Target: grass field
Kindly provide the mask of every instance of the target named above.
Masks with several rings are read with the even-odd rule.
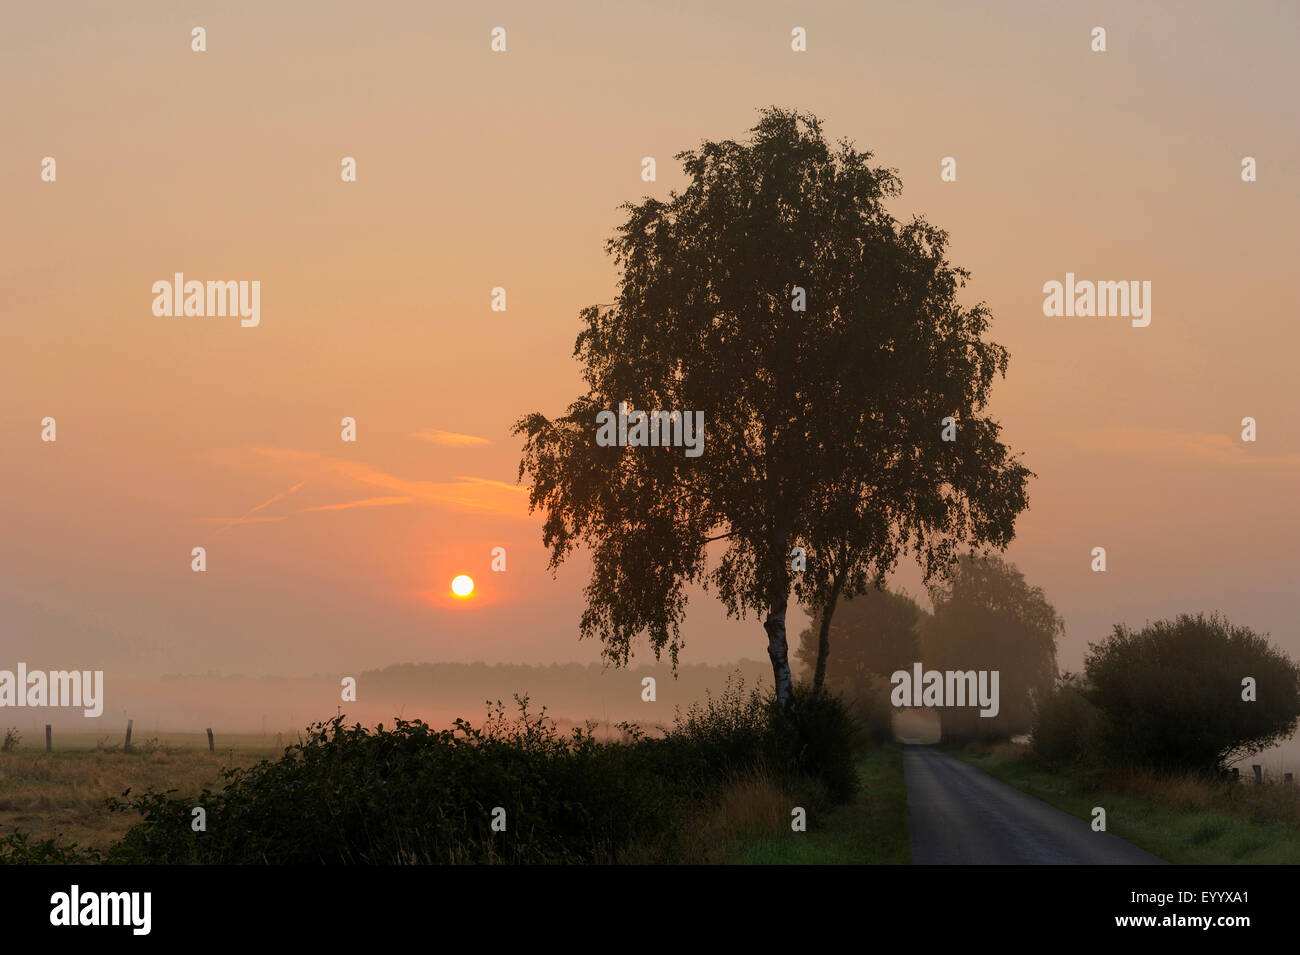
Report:
[[[102,848],[119,838],[135,819],[121,814],[110,814],[104,807],[104,800],[130,789],[138,792],[150,787],[198,792],[206,786],[216,788],[222,783],[221,769],[247,765],[278,754],[293,740],[255,734],[220,737],[215,752],[209,753],[206,734],[166,734],[159,737],[135,737],[131,753],[123,753],[121,738],[109,742],[97,736],[64,733],[56,736],[59,744],[51,754],[44,753],[44,741],[20,743],[16,750],[0,754],[0,834],[19,828],[43,839],[56,837],[61,841]]]
[[[785,802],[782,827],[757,836],[736,850],[728,861],[741,864],[911,864],[911,854],[901,745],[893,744],[870,750],[860,761],[859,774],[863,787],[852,801],[829,809],[821,819],[816,812],[809,811],[808,832],[792,832],[790,825],[790,804]]]
[[[1214,785],[1191,778],[1161,779],[1146,773],[1110,774],[1050,771],[1026,758],[1025,747],[1002,743],[990,749],[945,749],[954,756],[1019,789],[1076,816],[1091,820],[1094,806],[1105,808],[1108,831],[1174,864],[1300,864],[1300,794],[1295,787],[1273,784],[1257,787],[1252,784]]]

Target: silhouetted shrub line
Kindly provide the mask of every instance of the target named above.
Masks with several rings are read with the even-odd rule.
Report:
[[[805,691],[795,723],[779,713],[770,693],[746,692],[742,681],[684,712],[664,737],[651,737],[632,724],[621,724],[626,742],[598,742],[590,727],[562,735],[544,711],[530,713],[527,697],[516,697],[520,715],[510,719],[498,700],[481,728],[459,719],[451,729],[436,730],[421,721],[398,720],[392,727],[345,726],[341,717],[311,725],[304,740],[288,747],[280,758],[225,772],[225,786],[196,795],[153,791],[108,800],[111,810],[141,816],[118,843],[103,851],[32,840],[16,832],[0,843],[0,861],[15,863],[250,864],[598,863],[628,860],[673,862],[674,842],[688,813],[703,812],[731,778],[757,769],[784,778],[811,777],[832,800],[848,799],[856,788],[855,754],[863,744],[862,732],[841,699],[826,696],[815,705]],[[193,808],[206,810],[206,831],[191,830]],[[506,831],[490,830],[494,808],[505,809]]]

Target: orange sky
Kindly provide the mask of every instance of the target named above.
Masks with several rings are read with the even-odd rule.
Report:
[[[1297,8],[1289,4],[1003,4],[993,11],[962,3],[519,5],[160,3],[9,10],[0,40],[0,213],[0,489],[0,656],[48,666],[114,666],[121,672],[317,673],[411,660],[591,660],[598,649],[575,640],[585,566],[548,574],[538,518],[526,515],[510,424],[525,411],[560,412],[581,388],[572,350],[581,306],[611,300],[617,274],[603,249],[624,201],[681,185],[671,154],[706,139],[741,136],[767,104],[810,110],[903,177],[897,216],[920,212],[950,231],[953,260],[974,272],[964,302],[987,301],[1013,361],[993,403],[1009,442],[1038,474],[1010,556],[1066,616],[1062,663],[1072,668],[1113,623],[1216,608],[1300,654],[1295,581],[1300,440],[1295,391],[1297,288],[1292,227],[1300,215]],[[1152,281],[1153,322],[1043,317],[1041,286],[1070,270],[1081,278]],[[179,270],[189,278],[261,281],[261,323],[153,316],[151,284]],[[765,657],[759,622],[729,623],[709,597],[687,617],[685,661]],[[480,583],[475,600],[452,602],[446,587],[462,571]],[[1107,547],[1109,572],[1090,573],[1090,548]],[[1257,444],[1237,440],[1244,415],[1259,420]],[[508,52],[489,52],[489,29],[507,27]],[[940,157],[957,158],[958,182],[939,182]],[[357,157],[359,182],[340,182],[341,157]],[[1090,52],[1089,30],[1107,27],[1109,52]],[[358,419],[358,443],[340,442],[341,417]],[[208,548],[208,573],[189,571],[193,546]],[[1240,182],[1243,155],[1258,159],[1259,182]],[[490,572],[490,549],[507,547],[508,572]],[[794,25],[808,29],[808,53],[789,50]],[[190,52],[190,29],[206,27],[208,52]],[[56,417],[58,442],[40,442],[40,420]],[[508,289],[508,311],[488,309],[493,286]],[[658,182],[640,181],[644,155],[657,157]],[[57,159],[57,183],[39,180],[45,155]]]

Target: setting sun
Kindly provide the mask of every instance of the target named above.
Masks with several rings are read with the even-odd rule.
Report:
[[[452,580],[451,589],[456,596],[464,598],[469,596],[473,593],[474,587],[474,581],[468,575],[459,575]]]

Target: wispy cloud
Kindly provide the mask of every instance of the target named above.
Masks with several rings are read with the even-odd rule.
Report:
[[[304,508],[300,509],[300,513],[343,510],[355,508],[365,508],[404,504],[412,502],[414,498],[403,496],[389,496],[387,497],[375,497],[341,503]]]
[[[1270,455],[1260,452],[1258,445],[1244,442],[1229,434],[1141,428],[1110,428],[1073,432],[1071,436],[1079,447],[1096,452],[1166,457],[1183,456],[1232,466],[1285,471],[1300,470],[1300,453]]]
[[[471,446],[490,445],[491,441],[481,437],[434,429],[426,429],[409,434],[410,437],[445,446]]]
[[[235,525],[283,520],[283,517],[270,517],[252,518],[253,514],[295,493],[305,485],[307,481],[300,481],[288,489],[255,506],[238,518],[230,519],[208,519],[200,520],[199,523],[220,523],[225,524],[216,532],[220,535]]]
[[[257,517],[225,518],[202,518],[192,519],[189,523],[212,525],[223,525],[222,531],[236,525],[275,522],[285,520],[285,516],[261,516]]]
[[[366,500],[384,500],[388,503],[398,503],[387,499],[395,497],[406,498],[410,502],[445,506],[465,510],[485,511],[513,517],[527,518],[528,489],[507,482],[470,476],[457,476],[454,480],[441,482],[410,479],[382,471],[363,462],[299,450],[249,445],[242,451],[262,461],[277,466],[291,473],[307,473],[312,483],[346,489],[358,485],[380,489],[389,493],[385,497]]]

